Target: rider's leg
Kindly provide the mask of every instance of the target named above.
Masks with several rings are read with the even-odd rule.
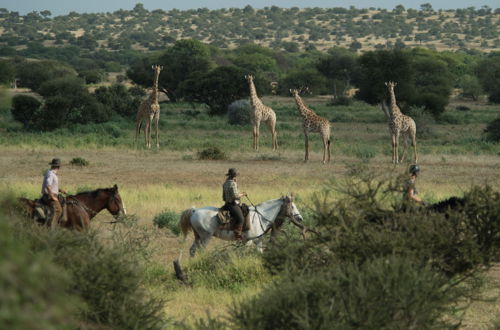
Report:
[[[53,230],[56,227],[61,216],[63,211],[60,202],[57,200],[50,200],[49,206],[51,207],[52,211],[50,222],[50,225]]]
[[[236,240],[242,240],[242,234],[244,219],[244,217],[240,206],[236,204],[233,204],[229,206],[229,210],[231,214],[231,215],[234,219],[235,223],[234,228],[234,235]]]

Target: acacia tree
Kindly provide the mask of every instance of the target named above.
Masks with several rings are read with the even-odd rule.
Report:
[[[356,54],[351,52],[346,49],[336,48],[329,51],[330,55],[319,60],[316,66],[319,72],[320,72],[332,82],[334,99],[339,96],[339,86],[341,89],[343,95],[350,88],[353,80],[357,80],[360,73],[360,69]]]
[[[358,98],[372,104],[377,104],[388,97],[385,81],[394,81],[398,83],[397,90],[397,101],[403,109],[413,105],[421,106],[436,116],[443,112],[448,102],[452,86],[451,75],[446,62],[442,61],[433,53],[428,52],[397,50],[382,50],[363,54],[360,58],[361,72],[360,79],[356,82],[359,89]]]
[[[500,103],[500,52],[495,52],[490,54],[487,58],[483,59],[478,65],[476,69],[476,73],[482,86],[484,90],[488,95],[490,101],[496,103]]]
[[[221,66],[207,73],[203,73],[199,72],[191,76],[191,78],[183,82],[180,87],[180,91],[187,100],[206,104],[209,108],[209,114],[214,115],[222,115],[226,113],[229,105],[233,102],[244,97],[248,96],[248,87],[244,77],[244,73],[241,69],[234,66]]]

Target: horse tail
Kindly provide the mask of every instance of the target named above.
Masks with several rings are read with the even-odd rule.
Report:
[[[181,230],[185,239],[189,231],[193,230],[190,219],[191,219],[192,213],[194,212],[194,208],[190,208],[182,212],[179,223]]]

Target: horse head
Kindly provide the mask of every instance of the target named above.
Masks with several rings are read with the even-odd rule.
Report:
[[[118,190],[118,186],[115,184],[112,188],[106,189],[109,193],[109,197],[106,205],[106,209],[116,218],[116,217],[126,215],[126,209],[123,201],[120,195]]]
[[[282,209],[280,213],[281,214],[286,217],[290,218],[292,221],[296,221],[300,223],[303,222],[303,218],[300,213],[294,202],[294,195],[295,194],[291,193],[290,194],[282,197],[283,202]]]

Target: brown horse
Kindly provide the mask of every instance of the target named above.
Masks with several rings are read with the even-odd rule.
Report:
[[[115,217],[126,214],[126,209],[119,193],[117,185],[115,185],[111,188],[105,188],[87,192],[83,192],[66,198],[67,220],[60,226],[71,229],[83,230],[89,228],[91,219],[97,215],[101,210],[106,209]],[[38,204],[38,200],[31,200],[24,198],[20,198],[29,217],[43,224],[48,224],[44,219],[40,218],[35,209]]]

